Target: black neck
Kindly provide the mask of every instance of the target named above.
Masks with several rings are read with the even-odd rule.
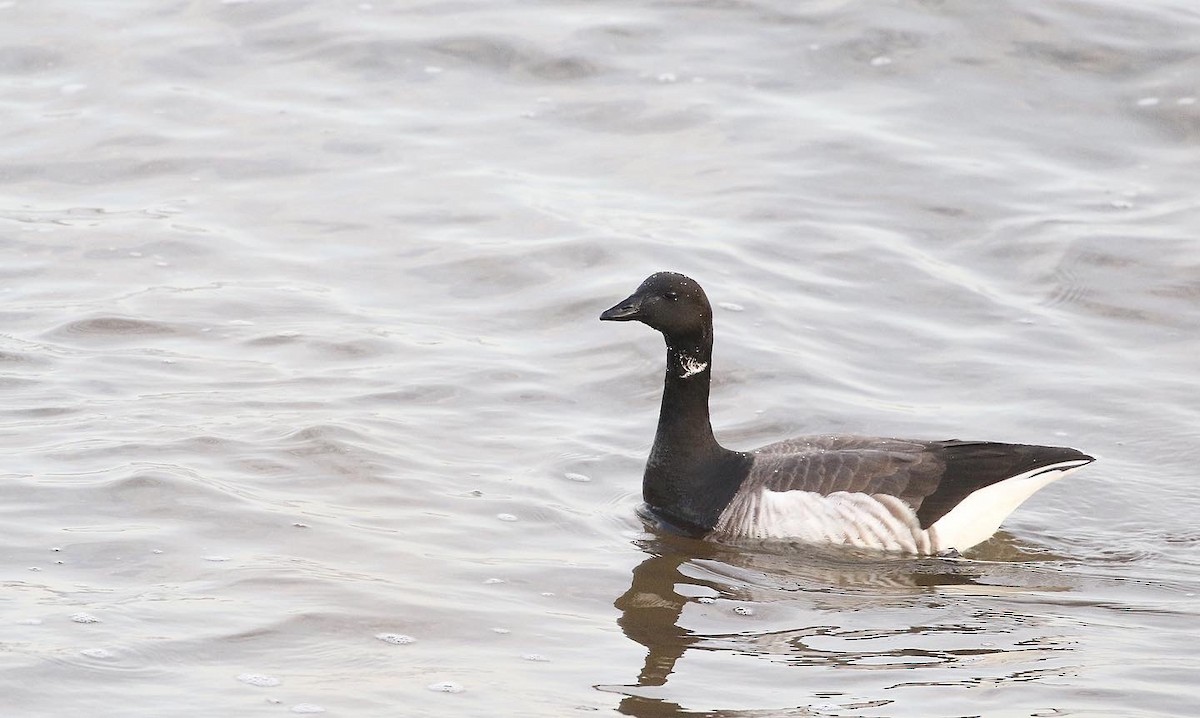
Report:
[[[643,478],[643,496],[648,505],[667,522],[690,533],[702,534],[713,528],[720,514],[739,487],[748,470],[750,459],[746,454],[725,449],[716,442],[710,423],[709,404],[711,373],[711,329],[699,338],[667,340],[667,367],[657,432]]]

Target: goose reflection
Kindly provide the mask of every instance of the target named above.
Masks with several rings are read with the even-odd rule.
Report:
[[[812,706],[779,707],[769,710],[691,710],[664,697],[668,680],[689,650],[726,651],[781,659],[788,664],[860,667],[875,662],[886,668],[956,662],[987,653],[1012,653],[1006,648],[972,646],[926,651],[914,649],[905,636],[978,630],[959,626],[896,626],[894,633],[876,631],[867,636],[828,625],[779,629],[757,632],[701,633],[687,628],[681,618],[690,605],[719,602],[774,603],[792,598],[803,599],[805,608],[849,614],[867,604],[875,608],[911,608],[915,597],[978,592],[993,596],[1008,591],[1028,592],[1030,572],[1011,559],[1046,559],[1046,554],[1023,551],[1005,534],[985,547],[985,560],[904,559],[834,550],[768,545],[725,545],[659,532],[637,544],[649,556],[633,569],[630,588],[613,602],[620,614],[617,622],[626,636],[647,650],[636,684],[596,688],[625,695],[618,708],[622,714],[647,718],[698,716],[812,715]],[[854,640],[865,645],[861,651],[819,649],[829,642]],[[868,646],[881,636],[906,645],[871,651]],[[1053,586],[1038,586],[1037,591],[1064,590]]]

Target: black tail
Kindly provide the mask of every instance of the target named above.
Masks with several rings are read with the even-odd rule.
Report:
[[[948,513],[971,493],[1009,478],[1044,467],[1075,461],[1081,466],[1095,459],[1073,448],[951,440],[929,443],[928,448],[939,456],[945,467],[937,489],[922,500],[917,513],[922,528],[927,528]]]

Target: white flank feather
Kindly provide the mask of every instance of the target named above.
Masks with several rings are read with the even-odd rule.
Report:
[[[731,536],[768,539],[788,539],[818,543],[843,544],[861,548],[916,553],[929,553],[931,548],[926,533],[921,528],[913,510],[898,498],[882,494],[870,495],[861,493],[837,492],[827,495],[804,491],[777,492],[764,490],[730,505],[718,520],[717,532]]]

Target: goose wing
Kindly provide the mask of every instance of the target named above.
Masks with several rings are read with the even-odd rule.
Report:
[[[837,492],[895,496],[913,508],[922,528],[928,528],[975,491],[1011,478],[1037,472],[1041,467],[1048,470],[1089,463],[1093,458],[1072,448],[966,441],[921,441],[859,436],[813,436],[793,439],[766,446],[752,453],[753,463],[742,487],[743,491],[769,490],[774,492],[803,491],[825,496]]]

